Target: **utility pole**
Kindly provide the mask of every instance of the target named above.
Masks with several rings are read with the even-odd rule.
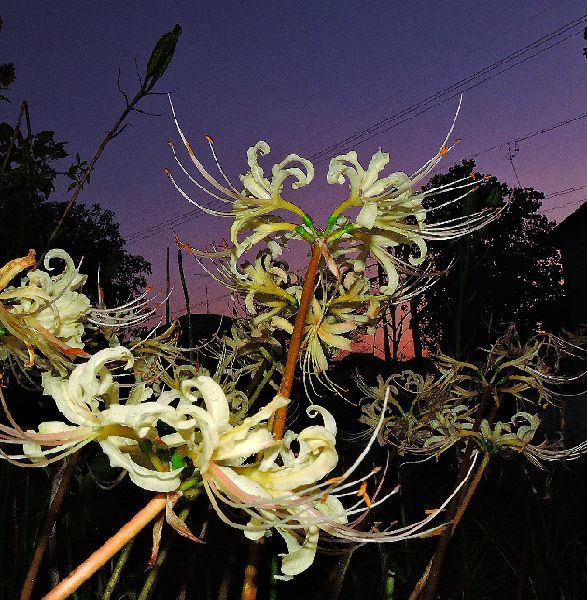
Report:
[[[387,320],[387,311],[389,310],[390,314],[394,317],[395,305],[390,305],[392,306],[384,308],[383,315],[383,335],[384,355],[385,363],[389,365],[392,361],[392,357],[389,338],[389,330]],[[384,276],[383,269],[380,263],[377,264],[378,272],[378,281],[380,288],[384,282]]]
[[[166,322],[166,326],[169,326],[170,322],[170,249],[171,248],[167,247],[166,256],[166,293],[165,308]]]

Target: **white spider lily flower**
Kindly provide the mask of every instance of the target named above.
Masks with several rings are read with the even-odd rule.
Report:
[[[277,409],[287,404],[287,399],[279,396],[256,413],[246,418],[239,424],[234,426],[230,424],[230,411],[228,401],[221,387],[209,376],[199,376],[194,379],[183,381],[181,387],[182,395],[189,404],[178,406],[186,415],[191,416],[201,434],[201,442],[193,446],[189,455],[201,474],[206,473],[211,463],[215,462],[232,464],[242,462],[247,458],[275,444],[273,436],[267,427],[266,422]],[[203,399],[205,408],[196,406],[200,394]]]
[[[83,349],[84,320],[90,309],[90,301],[85,295],[78,291],[85,281],[86,277],[80,274],[69,254],[59,248],[48,251],[44,261],[45,270],[34,269],[24,276],[19,286],[6,288],[7,283],[23,269],[34,265],[34,251],[30,252],[27,259],[15,259],[2,268],[3,275],[0,290],[0,322],[8,335],[0,344],[0,358],[6,358],[9,353],[24,361],[26,367],[34,364],[36,349],[56,368],[63,374],[66,372],[65,366],[68,362],[68,356],[87,356]],[[57,275],[50,275],[50,261],[55,258],[63,260],[65,264],[63,272]]]
[[[177,130],[194,166],[205,183],[203,184],[193,177],[177,156],[174,145],[170,144],[176,162],[186,177],[201,191],[218,201],[233,205],[230,209],[223,211],[204,206],[195,201],[178,185],[169,168],[164,171],[183,197],[207,214],[235,219],[231,229],[231,238],[237,258],[255,244],[267,238],[276,232],[293,231],[298,224],[286,222],[280,217],[270,214],[277,210],[284,210],[294,214],[303,220],[306,216],[303,210],[296,205],[284,199],[281,193],[287,178],[293,177],[292,189],[297,189],[310,183],[314,176],[314,168],[311,162],[295,154],[290,154],[273,166],[271,179],[267,178],[258,162],[258,155],[267,155],[270,151],[269,145],[262,140],[247,150],[247,158],[249,169],[240,179],[244,189],[239,192],[228,178],[218,162],[211,137],[207,137],[216,165],[225,183],[221,182],[208,172],[196,155],[180,126],[170,99],[172,111]],[[241,241],[240,234],[248,231],[252,232]]]
[[[339,321],[333,316],[328,314],[328,305],[313,297],[309,308],[303,333],[302,350],[304,352],[302,361],[305,373],[318,374],[328,370],[328,360],[324,348],[350,351],[352,346],[351,339],[344,336],[357,329],[358,323],[353,319]],[[278,316],[272,318],[272,325],[291,334],[294,326],[287,320]]]
[[[286,179],[293,178],[292,189],[298,189],[309,184],[314,176],[314,168],[311,162],[295,154],[290,154],[281,162],[273,165],[271,180],[265,177],[263,169],[258,165],[258,156],[268,154],[271,148],[266,142],[261,141],[247,150],[249,171],[240,177],[244,190],[233,203],[235,220],[231,228],[231,240],[235,247],[235,254],[237,258],[257,243],[274,233],[295,230],[295,224],[285,222],[282,218],[269,214],[280,209],[289,211],[303,218],[305,213],[296,205],[284,199],[281,195]],[[252,233],[241,241],[239,235],[249,229]],[[302,168],[290,165],[300,164]]]
[[[370,198],[382,195],[390,187],[396,188],[409,182],[409,178],[404,172],[393,173],[383,179],[379,179],[379,175],[389,162],[390,158],[388,153],[380,150],[373,155],[366,171],[360,164],[355,151],[350,151],[346,154],[331,159],[327,176],[328,183],[332,184],[336,183],[341,184],[348,178],[352,197]]]
[[[267,155],[270,151],[270,146],[264,141],[260,141],[248,149],[247,156],[250,171],[240,177],[248,197],[279,203],[284,183],[288,177],[294,177],[296,181],[292,185],[292,189],[297,189],[309,184],[314,176],[314,168],[311,162],[295,154],[290,154],[281,162],[272,167],[272,179],[264,178],[264,172],[258,163],[258,155]],[[298,163],[304,167],[305,171],[297,167],[286,168],[287,165]]]
[[[78,348],[83,348],[82,337],[84,330],[81,320],[90,310],[90,301],[86,296],[77,291],[86,280],[86,276],[80,274],[69,255],[64,250],[54,249],[48,252],[44,261],[45,269],[50,270],[49,264],[52,258],[61,258],[65,263],[65,268],[61,274],[52,277],[47,271],[36,269],[27,273],[19,287],[6,289],[0,296],[0,301],[9,302],[9,311],[16,315],[22,315],[26,320],[40,325],[68,346]]]
[[[433,212],[460,201],[479,187],[479,183],[474,177],[468,177],[430,189],[416,191],[416,185],[427,177],[454,145],[448,145],[460,108],[460,101],[459,107],[449,130],[435,155],[411,175],[401,172],[396,172],[380,178],[382,172],[389,162],[389,154],[380,150],[374,154],[367,169],[363,168],[354,151],[333,158],[330,163],[327,179],[330,184],[343,184],[347,181],[350,189],[349,197],[330,214],[328,231],[337,246],[337,254],[354,258],[355,267],[358,272],[364,269],[367,258],[372,255],[385,269],[389,283],[380,290],[385,296],[394,297],[401,295],[399,276],[401,272],[411,274],[426,287],[430,281],[430,274],[425,271],[417,271],[413,268],[423,263],[427,255],[427,241],[451,240],[468,234],[488,224],[500,215],[502,211],[485,209],[473,214],[431,223],[429,216]],[[449,193],[455,196],[444,202],[438,202],[432,207],[425,207],[424,200]],[[416,252],[410,251],[403,262],[394,250],[400,246],[412,247]],[[347,211],[358,207],[359,211],[351,224],[344,215]]]
[[[153,392],[143,384],[136,387],[125,404],[119,404],[119,387],[107,365],[113,362],[124,362],[124,368],[132,368],[133,358],[129,349],[120,346],[99,351],[85,363],[76,367],[68,379],[58,378],[47,374],[43,376],[44,391],[53,397],[57,407],[69,422],[84,428],[91,427],[95,430],[94,436],[109,459],[111,466],[125,468],[134,484],[148,490],[162,492],[174,491],[180,484],[181,468],[159,471],[147,465],[140,447],[140,440],[158,436],[156,426],[161,421],[176,429],[184,419],[183,415],[166,401],[150,400]],[[166,392],[170,399],[178,395],[173,392]]]
[[[210,458],[202,472],[205,488],[220,518],[232,526],[242,529],[250,539],[259,539],[267,530],[275,528],[286,541],[287,553],[283,555],[282,568],[283,578],[289,578],[308,568],[313,562],[318,540],[319,528],[316,522],[329,521],[333,513],[339,513],[333,519],[347,522],[339,500],[326,498],[320,486],[316,487],[337,465],[338,457],[336,450],[336,423],[330,413],[321,407],[311,406],[307,411],[313,416],[321,413],[325,424],[309,426],[298,434],[288,431],[282,441],[276,441],[267,429],[258,429],[259,421],[268,419],[277,409],[289,401],[278,395],[273,401],[251,418],[245,420],[241,426],[228,429],[224,416],[214,421],[226,433],[217,435],[216,448],[207,453]],[[209,379],[203,389],[199,383],[209,412],[213,408],[211,400],[222,407],[216,413],[223,415],[226,400],[219,386]],[[247,526],[233,522],[221,509],[219,501],[244,511],[251,518]],[[315,488],[317,494],[305,498],[295,492]],[[292,530],[305,530],[304,541],[300,544]],[[261,460],[248,465],[244,462],[262,452]],[[291,447],[294,441],[300,449],[296,452]]]
[[[171,405],[170,401],[178,397],[177,392],[165,392],[156,400],[152,400],[153,391],[142,384],[135,386],[125,404],[120,404],[119,387],[109,367],[110,363],[122,363],[127,370],[133,363],[133,358],[129,350],[122,346],[101,350],[84,363],[77,366],[68,378],[57,377],[47,373],[43,374],[44,393],[52,396],[58,409],[68,422],[41,423],[37,432],[2,427],[0,442],[23,445],[23,455],[8,455],[3,453],[4,457],[18,464],[26,464],[28,460],[37,467],[58,460],[94,440],[98,442],[114,467],[120,467],[127,471],[132,481],[138,486],[151,491],[168,492],[176,490],[181,483],[180,476],[183,468],[171,468],[168,464],[158,471],[149,461],[149,457],[143,450],[141,443],[159,439],[156,427],[160,421],[178,430],[186,426],[184,413]]]
[[[359,162],[355,151],[331,159],[327,179],[330,184],[343,184],[348,179],[350,190],[349,198],[333,213],[336,217],[352,206],[363,206],[355,222],[368,230],[373,227],[378,216],[385,213],[395,215],[399,211],[401,217],[412,215],[418,223],[424,222],[426,212],[421,203],[426,194],[414,195],[413,188],[428,175],[452,147],[446,145],[452,134],[461,106],[462,96],[453,121],[444,140],[436,154],[410,176],[402,172],[393,173],[386,177],[379,179],[379,175],[389,162],[389,154],[380,150],[374,154],[366,171]]]
[[[145,321],[156,313],[158,307],[166,302],[171,293],[161,301],[154,306],[153,305],[158,294],[149,297],[150,290],[150,288],[138,296],[118,306],[107,308],[101,300],[99,307],[92,307],[88,316],[87,320],[101,329],[106,334],[108,338],[113,337],[116,330],[132,326]]]
[[[332,539],[350,543],[385,543],[426,536],[436,532],[438,528],[427,529],[428,524],[438,515],[468,480],[475,466],[475,462],[466,477],[438,509],[431,511],[423,520],[398,529],[381,532],[356,530],[355,526],[370,507],[378,506],[398,490],[397,486],[390,494],[379,497],[380,483],[371,500],[366,492],[367,481],[375,475],[377,469],[354,481],[348,481],[370,450],[382,425],[381,418],[364,449],[353,464],[341,476],[325,481],[325,477],[335,468],[338,458],[335,447],[336,435],[336,422],[329,412],[319,406],[311,406],[307,409],[310,416],[321,415],[325,424],[310,426],[298,434],[288,431],[283,440],[265,448],[261,453],[261,459],[251,464],[210,460],[203,474],[205,489],[213,506],[223,522],[242,531],[249,539],[258,539],[274,529],[285,539],[287,550],[282,556],[281,573],[278,577],[286,580],[306,570],[314,561],[320,531],[327,533]],[[233,520],[223,509],[222,504],[241,511],[251,518],[247,524]],[[360,499],[346,509],[341,500],[353,496]],[[291,449],[294,442],[299,444],[299,452]],[[259,444],[254,444],[248,449],[259,448]],[[220,400],[220,389],[214,392]]]
[[[324,408],[313,406],[307,410],[312,415],[322,414],[324,426],[315,425],[308,427],[298,434],[287,432],[283,440],[275,440],[267,425],[267,420],[280,408],[288,403],[287,399],[278,395],[267,405],[238,425],[231,425],[228,401],[221,387],[208,376],[200,376],[182,383],[182,396],[190,402],[190,408],[184,408],[198,424],[201,440],[188,455],[201,474],[208,496],[222,520],[244,531],[252,540],[262,536],[266,530],[276,527],[286,541],[288,551],[283,561],[284,576],[291,576],[305,570],[313,562],[318,534],[317,524],[311,523],[307,528],[306,541],[300,545],[289,530],[295,523],[295,529],[305,528],[306,500],[298,497],[295,492],[302,489],[311,489],[336,467],[338,460],[336,449],[336,424],[333,417]],[[314,503],[319,505],[319,520],[329,520],[328,511],[340,513],[335,519],[344,519],[343,510],[337,501],[323,498],[323,492],[319,490]],[[248,525],[233,523],[221,509],[217,500],[243,510],[251,519]],[[194,390],[202,396],[205,408],[194,405],[197,400]],[[312,503],[310,520],[314,521],[316,510]],[[294,441],[300,449],[296,452],[291,447]]]

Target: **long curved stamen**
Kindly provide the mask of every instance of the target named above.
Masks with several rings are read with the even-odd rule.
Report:
[[[166,168],[165,173],[172,183],[178,192],[189,202],[194,205],[200,210],[210,215],[228,218],[234,218],[234,214],[231,212],[223,212],[211,209],[204,206],[198,203],[189,196],[176,182],[170,170]]]
[[[186,148],[193,163],[201,174],[214,188],[235,199],[241,199],[241,195],[222,185],[213,177],[208,173],[200,161],[198,160],[178,122],[171,97],[169,94],[169,101],[170,103],[174,121],[178,132]]]

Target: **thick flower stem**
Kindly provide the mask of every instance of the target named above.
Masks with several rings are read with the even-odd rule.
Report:
[[[409,600],[416,600],[421,597],[424,600],[433,600],[435,596],[436,591],[439,581],[440,571],[446,552],[448,541],[453,534],[456,528],[460,522],[481,480],[489,461],[490,455],[486,453],[473,479],[467,488],[465,494],[455,510],[454,518],[452,519],[445,532],[449,532],[444,543],[439,545],[433,557],[428,564],[423,575],[414,589]]]
[[[264,538],[260,538],[257,542],[250,542],[246,568],[245,569],[244,578],[241,596],[241,600],[254,600],[257,598],[257,594],[259,582],[259,576],[260,566],[262,562],[261,558],[263,554],[262,550],[264,542]]]
[[[288,351],[287,359],[279,392],[280,395],[289,399],[293,382],[296,366],[298,361],[301,344],[308,311],[312,300],[319,265],[322,254],[322,247],[318,244],[314,244],[305,279],[299,306]],[[282,439],[285,429],[285,425],[287,414],[287,405],[276,411],[272,424],[272,431],[276,439]]]
[[[165,509],[166,503],[166,494],[158,494],[140,511],[100,548],[93,553],[85,562],[80,565],[64,580],[43,598],[43,600],[63,600],[74,592],[120,550]]]
[[[279,391],[280,395],[289,398],[291,393],[296,366],[298,362],[299,354],[302,341],[304,326],[313,295],[319,265],[322,254],[322,247],[318,244],[314,244],[303,287],[299,306],[288,350],[287,358]],[[255,600],[257,596],[259,569],[261,561],[260,543],[263,539],[251,544],[245,571],[241,600]],[[271,425],[271,429],[276,439],[282,439],[284,434],[287,414],[287,405],[275,411]]]

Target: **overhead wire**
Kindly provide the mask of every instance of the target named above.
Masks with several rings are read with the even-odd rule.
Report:
[[[208,305],[210,306],[219,301],[231,296],[231,293],[226,293],[212,299],[206,299],[202,301],[190,304],[190,311],[201,306]],[[175,312],[172,318],[175,319],[180,316],[185,314],[185,308]]]
[[[582,15],[550,33],[545,35],[528,45],[489,65],[416,103],[383,119],[378,122],[339,141],[311,155],[309,159],[317,164],[323,161],[334,152],[345,152],[339,149],[353,141],[353,146],[359,145],[379,135],[456,97],[462,93],[478,86],[556,46],[581,32],[581,27],[587,20],[587,15]],[[475,80],[507,63],[516,60],[532,50],[536,50],[534,53],[478,81]],[[540,47],[546,43],[569,32],[573,32],[545,47]]]
[[[513,139],[504,141],[478,151],[471,155],[471,158],[475,158],[492,151],[504,148],[510,144],[514,144],[538,137],[562,127],[578,121],[587,118],[587,113],[582,113],[551,125],[545,126],[537,130],[517,136]],[[202,213],[197,209],[193,209],[181,215],[171,218],[149,227],[135,232],[127,238],[127,244],[133,244],[145,240],[157,234],[166,227],[173,228],[184,224],[200,217]],[[545,199],[556,196],[583,190],[586,186],[585,185],[575,188],[568,188],[549,193],[545,195]],[[207,206],[211,208],[218,208],[219,206],[214,201],[210,201]]]
[[[565,188],[557,191],[546,194],[545,193],[544,199],[547,199],[576,192],[584,189],[587,187],[587,183],[586,185],[582,185],[578,187]]]
[[[362,144],[370,139],[422,114],[454,98],[464,92],[474,88],[521,64],[543,52],[552,48],[582,31],[573,31],[587,21],[587,15],[582,15],[526,46],[489,65],[416,103],[334,144],[315,153],[309,157],[316,165],[322,162],[335,150],[353,141],[355,146]],[[200,211],[193,210],[132,233],[127,240],[127,244],[134,244],[154,236],[167,227],[171,228],[182,225],[200,216]],[[587,117],[586,112],[556,124],[516,138],[514,142],[524,141]],[[532,50],[538,51],[479,81],[474,80],[496,69],[500,66],[521,57]],[[505,143],[487,148],[475,154],[472,158],[508,144],[511,140]],[[569,32],[573,32],[545,47],[540,46]],[[210,208],[218,208],[217,202],[212,201],[204,206]],[[463,89],[462,85],[476,81]],[[430,104],[439,98],[443,98],[437,102]]]
[[[587,196],[579,200],[571,201],[552,207],[550,207],[541,211],[542,213],[546,213],[563,208],[566,208],[570,206],[576,206],[581,205],[587,201]]]
[[[183,214],[166,220],[141,230],[136,231],[127,238],[127,244],[133,244],[145,240],[155,235],[165,228],[172,229],[194,219],[198,218],[202,215],[202,211],[198,209],[193,209]],[[215,209],[221,206],[218,201],[211,201],[203,205],[207,208]]]
[[[475,158],[481,155],[497,149],[498,150],[510,144],[516,144],[541,135],[557,129],[579,120],[587,118],[587,112],[585,112],[557,123],[551,126],[547,126],[529,133],[523,135],[486,148],[477,152],[470,157]]]

